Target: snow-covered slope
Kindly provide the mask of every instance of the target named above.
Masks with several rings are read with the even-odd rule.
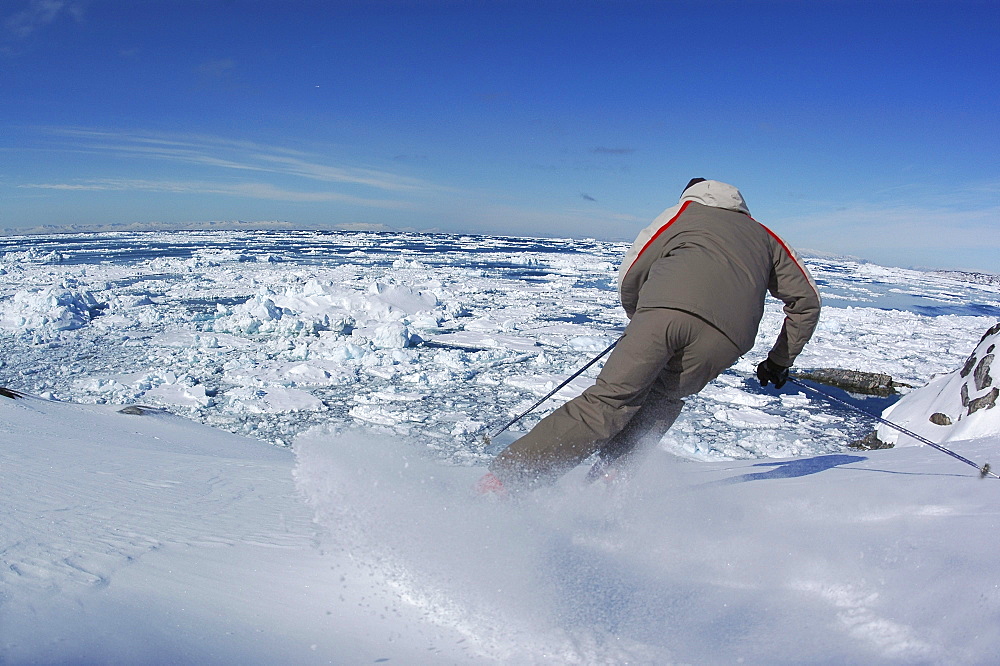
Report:
[[[1000,323],[986,331],[962,367],[933,379],[928,385],[907,395],[886,410],[883,416],[936,443],[973,438],[1000,438],[1000,420],[997,399],[1000,392],[1000,364],[993,365],[1000,339]],[[876,432],[880,440],[897,445],[917,444],[916,440],[883,424]]]
[[[1000,516],[996,508],[1000,485],[924,446],[776,461],[684,462],[658,450],[626,486],[584,485],[579,470],[556,486],[514,503],[487,503],[469,496],[476,468],[444,465],[391,435],[314,429],[300,437],[292,454],[167,415],[123,415],[108,407],[0,398],[0,662],[7,663],[447,663],[829,663],[989,663],[1000,638],[1000,588],[994,583]],[[995,439],[952,443],[977,460],[997,454]]]
[[[292,476],[294,457],[289,450],[281,450],[166,414],[124,415],[109,407],[59,403],[31,398],[0,399],[0,663],[113,663],[178,664],[370,663],[383,658],[398,663],[421,663],[438,643],[446,660],[455,656],[442,648],[455,642],[446,627],[431,633],[421,632],[418,611],[402,605],[389,623],[379,619],[380,604],[397,604],[394,593],[381,587],[370,568],[353,563],[350,553],[326,557],[312,524],[313,515],[295,489]]]

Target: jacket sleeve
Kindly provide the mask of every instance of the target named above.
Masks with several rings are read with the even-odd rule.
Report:
[[[644,229],[626,255],[620,268],[619,277],[619,292],[620,300],[628,318],[631,319],[637,308],[640,290],[648,275],[648,266],[636,266],[642,251],[652,234],[648,229]]]
[[[771,361],[783,367],[790,367],[811,337],[818,323],[821,309],[821,298],[815,282],[808,270],[794,251],[772,232],[768,231],[776,242],[774,267],[770,279],[768,289],[771,294],[785,303],[784,311],[785,317],[781,330],[775,343],[768,355]]]
[[[637,309],[639,292],[648,272],[641,275],[639,270],[635,270],[623,275],[621,280],[619,292],[622,306],[625,311],[628,318],[631,319]]]

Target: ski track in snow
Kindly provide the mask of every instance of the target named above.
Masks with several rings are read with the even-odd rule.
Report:
[[[918,448],[861,454],[834,454],[782,462],[682,463],[656,451],[625,486],[583,485],[580,469],[553,488],[501,504],[468,501],[473,469],[442,467],[414,454],[413,447],[369,434],[334,432],[319,427],[298,439],[296,481],[332,544],[371,564],[404,603],[420,605],[429,624],[457,629],[477,658],[490,663],[829,663],[975,663],[988,652],[997,632],[970,618],[1000,617],[1000,591],[995,585],[958,583],[992,571],[999,514],[995,508],[995,488],[952,466]],[[962,539],[960,562],[954,558],[955,538]],[[982,444],[972,455],[989,455]]]

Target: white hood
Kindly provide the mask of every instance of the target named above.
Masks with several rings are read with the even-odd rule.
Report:
[[[744,213],[749,215],[749,210],[739,190],[733,186],[716,180],[706,180],[688,187],[682,194],[679,202],[691,201],[705,205]]]

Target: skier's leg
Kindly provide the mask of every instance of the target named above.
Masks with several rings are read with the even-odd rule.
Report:
[[[595,451],[598,445],[620,432],[640,409],[674,351],[668,345],[664,331],[677,315],[690,316],[673,310],[659,309],[641,309],[635,313],[623,337],[609,356],[594,385],[541,420],[530,432],[513,443],[496,457],[489,469],[505,483],[512,484],[545,481],[572,468]]]
[[[714,327],[699,319],[687,326],[672,326],[668,331],[668,344],[683,344],[670,359],[657,381],[651,388],[642,408],[620,432],[599,447],[601,459],[594,467],[590,476],[595,477],[613,464],[628,465],[633,454],[658,442],[675,421],[684,405],[682,398],[698,392],[740,357],[739,349]]]
[[[659,441],[672,425],[681,412],[685,401],[659,391],[654,388],[639,411],[622,431],[599,446],[597,450],[600,457],[587,476],[592,480],[597,478],[613,467],[625,468],[631,465],[637,453],[647,449]]]

